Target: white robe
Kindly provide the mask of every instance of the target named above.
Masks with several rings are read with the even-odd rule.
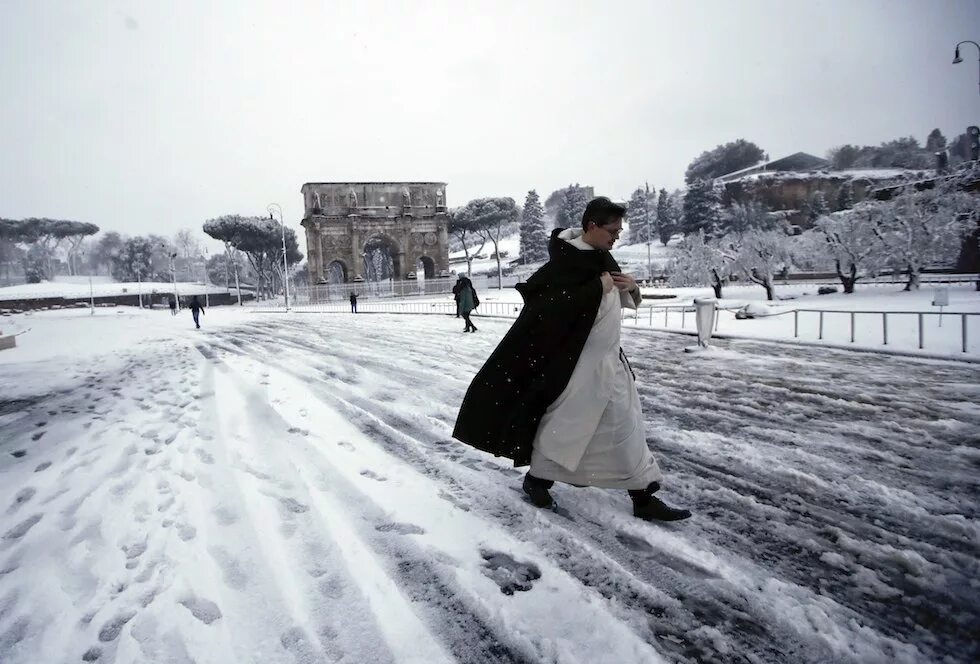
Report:
[[[637,308],[640,298],[614,289],[603,296],[595,321],[566,388],[548,408],[539,425],[533,445],[530,473],[536,477],[577,485],[627,489],[644,489],[652,482],[662,480],[662,474],[646,443],[645,426],[639,399],[632,374],[620,354],[621,307]],[[568,229],[558,236],[581,250],[594,250],[580,238],[582,230]]]

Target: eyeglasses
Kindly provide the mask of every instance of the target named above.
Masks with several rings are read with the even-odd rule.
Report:
[[[596,227],[602,230],[608,234],[613,238],[618,238],[622,231],[622,227],[612,230],[606,227],[607,226],[596,225]]]

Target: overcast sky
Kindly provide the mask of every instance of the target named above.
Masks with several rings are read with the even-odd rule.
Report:
[[[624,198],[640,183],[676,188],[690,159],[719,143],[742,137],[755,141],[774,157],[802,150],[819,155],[841,143],[876,144],[905,134],[923,139],[936,126],[949,137],[980,121],[977,50],[964,50],[965,63],[951,66],[953,46],[962,39],[980,40],[980,4],[977,0],[689,1],[571,1],[251,2],[247,0],[131,2],[0,0],[0,217],[46,216],[95,222],[104,229],[167,235],[225,213],[262,214],[269,202],[281,203],[288,224],[296,228],[303,212],[300,186],[306,181],[445,180],[451,207],[481,196],[512,196],[520,203],[530,187],[546,193],[572,182],[595,185],[597,192]]]

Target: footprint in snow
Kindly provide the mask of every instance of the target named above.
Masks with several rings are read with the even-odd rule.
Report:
[[[5,540],[18,540],[28,533],[42,518],[43,514],[35,514],[21,522],[6,532],[1,539]]]
[[[13,457],[17,458],[21,458],[25,456],[27,454],[26,450],[20,449],[22,450],[17,450],[10,453]]]
[[[212,512],[216,518],[219,524],[227,526],[235,524],[238,520],[239,516],[233,509],[227,506],[218,506],[212,510]]]
[[[483,549],[481,555],[485,562],[483,566],[483,573],[497,584],[503,594],[512,595],[518,591],[529,591],[533,586],[533,582],[541,578],[541,571],[536,564],[521,562],[506,553]]]
[[[249,577],[242,568],[241,563],[222,547],[218,546],[208,548],[209,552],[222,571],[222,576],[225,583],[230,587],[237,590],[244,590],[247,586],[249,581]]]
[[[309,508],[308,506],[290,497],[279,498],[282,507],[288,512],[294,514],[307,512]]]
[[[280,641],[284,649],[291,653],[298,664],[317,661],[318,657],[305,632],[300,627],[294,627],[287,630],[281,634]]]
[[[424,534],[426,531],[422,528],[414,524],[393,522],[386,522],[376,526],[376,530],[380,532],[393,532],[404,535],[409,534]]]
[[[298,427],[291,427],[288,429],[288,433],[293,434],[297,434],[305,436],[309,436],[309,431]]]
[[[210,453],[205,450],[201,448],[195,448],[194,452],[198,457],[201,462],[209,465],[214,463],[214,457]]]
[[[21,506],[29,501],[33,498],[37,491],[35,487],[25,487],[16,494],[13,501],[9,507],[8,506],[7,514],[12,514],[18,510]]]
[[[222,613],[217,605],[212,601],[202,598],[193,596],[183,598],[178,603],[189,610],[194,617],[207,625],[211,624],[222,617]]]
[[[105,623],[99,631],[98,639],[102,642],[111,642],[117,638],[126,624],[136,615],[135,611],[130,610],[116,615],[115,617]]]
[[[338,446],[348,451],[354,451],[356,448],[352,443],[345,441],[338,441]]]

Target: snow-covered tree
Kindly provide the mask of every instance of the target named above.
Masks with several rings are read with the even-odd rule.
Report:
[[[556,219],[558,227],[580,227],[585,208],[589,201],[587,189],[577,183],[566,188],[564,192],[564,196]]]
[[[449,217],[448,231],[461,242],[467,266],[467,275],[472,277],[472,261],[483,249],[488,238],[481,233],[477,221],[474,217],[471,209],[465,206],[450,210]]]
[[[530,190],[527,194],[523,208],[520,229],[520,255],[522,264],[533,263],[546,260],[548,256],[548,235],[544,219],[544,211],[536,190]]]
[[[501,238],[502,229],[508,224],[517,221],[519,213],[514,200],[508,197],[490,197],[471,200],[464,207],[464,216],[470,219],[473,227],[481,235],[493,244],[497,264],[498,288],[502,288],[502,267],[499,243]]]
[[[246,255],[254,270],[258,279],[258,289],[271,294],[283,281],[283,258],[282,235],[285,231],[287,253],[286,258],[290,264],[297,264],[303,257],[298,248],[295,232],[287,227],[284,232],[281,225],[273,219],[265,217],[247,217],[239,215],[226,215],[205,222],[203,229],[206,234],[242,252]]]
[[[760,201],[748,200],[744,202],[737,202],[727,209],[722,211],[720,224],[722,232],[740,235],[754,229],[770,229],[774,225],[770,216],[768,207]]]
[[[54,276],[55,253],[64,241],[69,241],[69,266],[74,264],[74,254],[84,237],[97,233],[99,229],[96,225],[84,222],[43,218],[29,218],[15,222],[19,242],[36,246],[38,250],[33,253],[34,261],[43,260],[46,279]]]
[[[656,216],[656,191],[651,192],[648,184],[643,187],[635,189],[627,205],[627,218],[629,225],[629,235],[627,244],[635,244],[651,242],[654,236],[654,232]]]
[[[876,231],[876,227],[881,221],[883,214],[881,204],[868,202],[861,204],[850,210],[845,210],[823,217],[817,221],[814,229],[808,233],[815,240],[813,247],[834,265],[838,277],[841,281],[845,293],[853,293],[856,284],[859,279],[875,275],[881,267],[884,255],[881,240]]]
[[[792,265],[792,238],[781,230],[766,230],[754,229],[742,235],[739,247],[738,268],[749,280],[760,285],[765,289],[768,300],[774,300],[774,283],[775,275]]]
[[[672,202],[671,198],[666,189],[662,188],[659,193],[659,198],[657,202],[656,227],[657,233],[662,245],[667,246],[671,238],[678,230],[680,220],[678,216],[675,212],[675,206]]]
[[[878,204],[882,211],[874,230],[882,244],[887,262],[894,267],[905,271],[908,276],[906,291],[919,288],[922,269],[938,262],[954,263],[964,237],[976,227],[980,206],[975,197],[952,186],[947,185],[917,192],[914,187],[908,187],[902,193],[886,203]]]
[[[684,197],[683,206],[684,224],[683,228],[685,235],[697,233],[702,230],[708,238],[720,234],[721,222],[721,208],[719,195],[711,181],[707,180],[698,180],[691,184]]]
[[[764,151],[752,142],[741,139],[718,146],[712,150],[704,152],[690,163],[685,174],[685,182],[690,184],[703,179],[711,180],[720,176],[757,164],[766,158]]]
[[[693,286],[710,285],[713,289],[716,297],[721,299],[723,286],[733,274],[739,259],[738,241],[733,235],[711,240],[706,239],[705,234],[700,231],[696,234],[688,235],[677,247],[677,253],[668,266],[671,284],[675,286]]]
[[[106,275],[111,275],[114,262],[121,254],[126,240],[117,232],[111,231],[102,235],[91,249],[88,256],[89,262],[89,268],[93,271],[98,273],[104,270]]]
[[[123,245],[121,252],[113,258],[112,275],[117,281],[132,282],[147,279],[151,273],[151,263],[153,248],[150,239],[143,237],[134,237],[126,240]]]
[[[174,238],[174,245],[180,258],[187,259],[193,259],[197,258],[201,255],[202,251],[200,243],[192,230],[184,228],[179,231]]]
[[[69,269],[69,274],[75,276],[78,272],[78,255],[86,238],[96,234],[100,230],[98,226],[94,224],[85,222],[63,222],[69,224],[67,232],[65,230],[64,240],[66,244],[66,256]]]
[[[947,140],[939,128],[934,128],[927,137],[925,149],[929,152],[937,152],[946,149],[947,145]]]
[[[40,283],[49,279],[51,276],[48,272],[49,258],[42,248],[36,244],[31,244],[27,251],[23,255],[23,269],[27,283]]]

